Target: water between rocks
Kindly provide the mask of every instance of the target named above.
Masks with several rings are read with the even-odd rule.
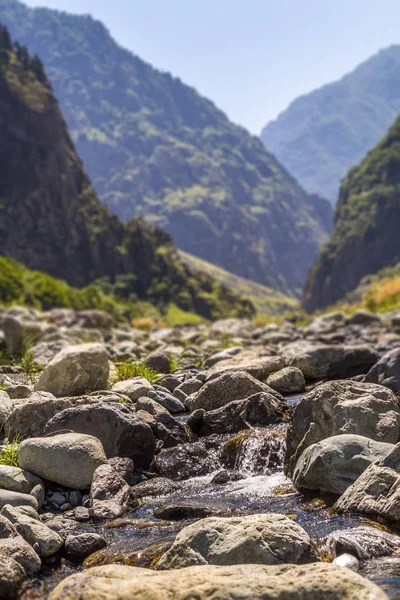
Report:
[[[115,563],[148,567],[153,559],[163,553],[169,546],[178,532],[194,520],[160,521],[154,517],[154,510],[166,504],[192,504],[219,510],[223,514],[253,514],[269,512],[283,513],[291,517],[306,530],[323,556],[323,539],[332,532],[367,524],[377,524],[362,516],[338,516],[331,513],[329,507],[335,499],[305,496],[295,491],[290,480],[283,474],[283,462],[285,450],[285,426],[280,425],[272,428],[255,430],[255,435],[244,440],[238,453],[233,469],[234,479],[222,484],[213,482],[214,475],[223,469],[223,465],[213,473],[179,482],[180,489],[166,496],[145,499],[138,510],[106,525],[93,523],[82,525],[82,531],[96,531],[106,535],[110,544],[87,559],[87,566]],[[400,556],[371,558],[361,564],[358,572],[382,587],[391,599],[400,600]],[[64,578],[84,568],[63,558],[52,565],[46,566],[38,578],[29,581],[21,593],[21,600],[45,600],[54,587]],[[265,435],[275,438],[270,454],[265,452]],[[289,398],[290,404],[295,404],[301,396]],[[393,528],[391,533],[400,533]]]

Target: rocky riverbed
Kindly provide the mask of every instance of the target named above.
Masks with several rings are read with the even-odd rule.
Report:
[[[248,320],[228,319],[211,324],[145,331],[128,326],[115,327],[109,315],[96,311],[53,310],[45,313],[16,307],[1,311],[0,419],[3,424],[0,459],[0,598],[36,599],[143,598],[162,599],[204,598],[365,599],[400,598],[400,404],[400,314],[379,316],[362,311],[348,317],[338,311],[314,319],[304,328],[289,321],[257,327]]]

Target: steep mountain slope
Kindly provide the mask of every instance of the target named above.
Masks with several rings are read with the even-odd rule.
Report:
[[[0,0],[0,22],[5,23],[14,37],[40,56],[43,61],[76,145],[100,198],[123,219],[142,214],[170,232],[179,248],[224,267],[238,274],[287,292],[299,292],[307,272],[321,245],[326,239],[331,220],[330,208],[325,201],[308,197],[295,181],[264,148],[260,140],[233,124],[208,100],[167,73],[161,73],[116,44],[103,25],[89,17],[75,16],[44,9],[31,10],[16,0]]]
[[[321,195],[336,203],[341,180],[350,168],[358,163],[379,141],[393,122],[400,109],[400,45],[395,45],[379,52],[340,80],[316,90],[295,100],[275,121],[269,123],[260,134],[266,146],[298,180],[307,191]]]
[[[385,267],[394,265],[400,261],[400,238],[399,234],[400,212],[400,117],[376,148],[368,154],[362,162],[351,170],[342,185],[335,217],[334,232],[329,242],[322,250],[308,277],[303,300],[304,307],[310,311],[328,306],[343,298],[346,293],[354,289],[365,275],[375,273]]]
[[[100,203],[77,155],[39,59],[30,57],[25,48],[11,43],[7,30],[0,28],[0,128],[2,139],[0,146],[0,254],[12,257],[30,267],[64,279],[74,286],[83,286],[100,277],[109,277],[113,283],[118,276],[123,276],[120,288],[124,293],[148,299],[160,305],[172,300],[186,310],[192,310],[209,317],[232,311],[251,312],[251,305],[203,274],[192,272],[181,260],[168,235],[147,225],[139,218],[123,224]]]

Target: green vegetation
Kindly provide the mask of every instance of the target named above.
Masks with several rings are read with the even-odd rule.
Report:
[[[333,203],[337,201],[340,183],[350,168],[361,160],[369,150],[376,145],[393,122],[400,109],[400,97],[398,91],[398,82],[400,78],[400,45],[395,45],[379,52],[340,80],[316,90],[295,100],[277,119],[266,126],[261,135],[265,144],[297,179],[304,188],[310,192],[319,194],[328,199]]]
[[[400,220],[400,119],[397,119],[384,138],[364,159],[359,165],[350,170],[342,185],[335,217],[335,227],[332,237],[321,253],[310,273],[305,290],[303,303],[307,310],[312,311],[329,306],[342,299],[355,288],[366,275],[376,273],[382,269],[398,263],[400,258],[400,238],[398,234],[398,224]]]
[[[18,452],[21,441],[19,433],[17,432],[12,440],[8,440],[4,446],[0,448],[0,465],[4,465],[9,466],[18,467]]]
[[[180,325],[193,324],[199,324],[205,321],[198,315],[194,313],[188,312],[181,309],[174,304],[170,304],[167,311],[166,316],[167,322],[170,327],[175,327]]]
[[[79,153],[100,198],[123,220],[139,215],[168,230],[178,247],[248,278],[290,294],[300,294],[310,264],[327,238],[331,225],[331,206],[320,199],[310,198],[266,150],[260,140],[232,122],[214,104],[168,73],[158,71],[134,55],[118,46],[103,25],[86,15],[76,16],[43,8],[31,9],[16,0],[0,0],[0,20],[10,29],[11,35],[41,57]],[[201,310],[180,299],[178,285],[172,289],[165,277],[152,291],[158,295],[170,295],[168,302],[172,301],[185,311],[217,316],[213,310],[205,307]],[[88,209],[80,207],[78,211],[90,220],[92,237],[97,240],[108,228],[105,218],[98,218]],[[109,253],[115,247],[126,261],[132,246],[120,234],[107,244]],[[200,304],[210,303],[210,297],[203,294],[200,287]],[[87,201],[90,191],[89,186],[81,195]],[[103,264],[112,263],[105,250]],[[139,251],[136,256],[145,257],[147,252]],[[155,265],[153,281],[157,279]]]
[[[154,383],[159,377],[159,373],[153,369],[142,363],[126,361],[115,365],[116,373],[112,378],[112,383],[129,379],[139,376],[147,379],[150,383]]]

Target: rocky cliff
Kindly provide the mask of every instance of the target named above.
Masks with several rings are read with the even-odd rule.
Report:
[[[343,298],[346,293],[354,289],[365,275],[373,274],[381,269],[398,263],[400,259],[400,239],[398,231],[398,225],[400,221],[400,119],[397,119],[385,137],[364,159],[359,165],[350,170],[341,187],[335,218],[334,232],[330,240],[322,250],[308,277],[303,300],[304,307],[310,311],[328,306]]]
[[[58,105],[39,59],[30,57],[25,48],[11,43],[7,30],[0,28],[0,127],[3,142],[0,146],[0,255],[7,255],[34,269],[38,269],[63,279],[75,286],[83,286],[100,277],[107,277],[113,282],[118,275],[125,275],[128,282],[128,292],[161,304],[172,300],[186,310],[192,310],[208,317],[220,314],[219,303],[229,310],[252,311],[249,305],[205,275],[194,274],[181,260],[168,235],[136,219],[123,224],[100,203],[72,143]]]

